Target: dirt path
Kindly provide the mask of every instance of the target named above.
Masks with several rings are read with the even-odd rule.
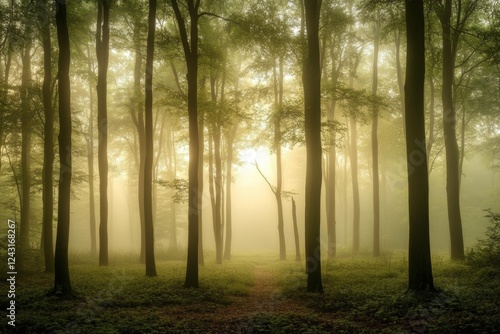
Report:
[[[305,314],[311,311],[306,307],[292,300],[284,298],[281,294],[271,268],[260,266],[256,266],[254,270],[255,280],[255,284],[250,288],[249,295],[245,297],[239,298],[229,305],[218,310],[223,317],[235,318],[256,315],[260,313],[271,313],[284,314],[295,313]]]
[[[186,313],[186,309],[180,310],[182,314],[175,312],[179,320],[192,321],[197,323],[195,327],[203,327],[205,333],[252,333],[248,329],[259,324],[259,317],[266,316],[306,316],[312,313],[312,310],[292,299],[283,297],[277,285],[277,279],[273,274],[273,270],[267,266],[257,265],[254,270],[255,284],[250,288],[248,296],[238,297],[234,297],[228,305],[215,307],[211,309],[192,307]]]

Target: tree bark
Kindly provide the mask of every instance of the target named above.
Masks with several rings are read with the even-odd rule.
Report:
[[[353,193],[353,255],[359,254],[360,242],[360,201],[359,196],[358,173],[357,143],[357,127],[356,120],[352,115],[350,118],[350,125],[351,129],[350,134],[350,155],[349,155],[351,167],[351,173]]]
[[[156,270],[154,250],[154,235],[152,203],[153,142],[153,120],[152,109],[153,99],[152,92],[153,70],[154,48],[154,41],[156,18],[156,9],[157,5],[156,0],[149,0],[148,28],[146,62],[145,85],[145,149],[144,172],[144,212],[145,222],[144,226],[145,238],[145,250],[146,276],[153,277],[157,275]]]
[[[70,48],[66,10],[66,4],[55,0],[56,10],[56,21],[59,50],[58,69],[58,85],[59,121],[60,125],[59,140],[60,171],[59,176],[58,209],[58,220],[55,253],[55,265],[54,294],[72,295],[72,289],[70,281],[68,262],[69,229],[70,227],[70,203],[72,168],[72,131],[70,101],[70,81],[69,77],[70,59]]]
[[[321,272],[320,225],[321,210],[320,212],[322,175],[321,118],[321,76],[319,42],[318,36],[321,0],[314,0],[304,1],[307,32],[307,41],[308,47],[303,69],[303,76],[305,111],[305,125],[307,160],[306,166],[305,207],[305,232],[306,254],[307,292],[323,292]]]
[[[94,126],[93,128],[94,120],[94,102],[92,84],[92,78],[93,70],[90,58],[90,49],[87,43],[88,67],[89,98],[90,99],[89,110],[89,121],[87,145],[88,171],[89,175],[88,179],[89,185],[89,216],[90,230],[91,250],[91,254],[94,255],[97,253],[96,235],[95,204],[94,189]]]
[[[26,10],[25,25],[25,38],[27,39],[23,48],[22,55],[21,99],[22,127],[21,176],[22,182],[21,224],[20,229],[20,245],[22,249],[30,249],[30,216],[31,198],[30,194],[31,190],[31,153],[32,121],[31,98],[31,53],[32,43],[30,34],[28,11],[28,2],[25,1]]]
[[[43,233],[43,245],[45,264],[45,272],[54,273],[53,231],[52,221],[53,219],[53,175],[54,155],[52,93],[51,83],[52,81],[51,46],[50,27],[49,23],[44,16],[41,28],[43,52],[44,56],[44,76],[42,88],[44,115],[44,149],[43,172],[43,189],[42,193],[43,209],[42,227]],[[43,12],[48,13],[47,0],[43,0]]]
[[[295,249],[296,255],[296,261],[301,261],[300,248],[299,238],[298,227],[296,211],[296,204],[292,196],[292,216],[294,232]]]
[[[226,232],[224,252],[224,259],[229,260],[231,259],[232,235],[232,192],[232,168],[234,149],[234,140],[237,132],[238,126],[237,124],[233,124],[227,140],[227,150],[226,173]]]
[[[374,107],[373,113],[372,132],[372,150],[373,194],[373,251],[373,256],[378,257],[380,256],[380,188],[379,171],[378,124],[378,108]],[[372,94],[375,98],[377,95],[378,81],[378,62],[381,26],[380,21],[376,21],[375,25],[373,69],[372,88]]]
[[[190,158],[188,172],[189,184],[188,205],[189,209],[188,214],[188,250],[186,276],[184,287],[189,288],[199,286],[198,267],[199,209],[198,205],[199,201],[198,198],[202,195],[199,190],[199,144],[197,87],[198,65],[198,13],[200,0],[188,0],[187,3],[190,19],[190,40],[189,42],[184,20],[178,6],[177,0],[171,0],[179,28],[188,71],[187,77],[188,85],[188,107],[189,129],[189,154]]]
[[[286,246],[284,232],[284,220],[282,198],[282,151],[281,147],[282,143],[281,132],[281,122],[283,103],[283,81],[284,77],[283,68],[283,58],[279,57],[278,74],[274,73],[275,79],[275,109],[276,114],[274,118],[274,144],[276,151],[276,186],[275,197],[277,205],[278,217],[278,230],[279,236],[280,260],[286,260]]]
[[[443,38],[442,42],[443,50],[442,94],[443,112],[443,127],[445,140],[446,162],[446,183],[447,197],[448,217],[450,233],[451,256],[452,260],[464,260],[464,250],[460,204],[459,169],[459,153],[456,132],[456,112],[453,101],[453,85],[456,51],[456,47],[453,46],[453,40],[451,25],[452,0],[445,0],[444,9],[441,19]]]
[[[425,133],[424,98],[425,70],[424,17],[423,10],[423,0],[406,0],[407,46],[407,61],[405,85],[405,111],[406,133],[406,144],[408,171],[409,209],[409,274],[408,289],[416,291],[434,289],[431,262],[429,232],[429,205],[427,159],[426,154]]]
[[[134,95],[132,103],[131,113],[134,124],[137,130],[139,146],[139,162],[138,167],[139,171],[138,184],[138,199],[140,223],[140,257],[139,259],[140,263],[145,263],[145,229],[144,206],[144,174],[145,152],[145,146],[144,111],[142,102],[141,85],[141,79],[142,57],[139,28],[138,27],[134,30],[135,50],[134,81]]]
[[[100,211],[99,240],[99,266],[108,266],[108,173],[107,140],[107,75],[109,52],[109,5],[108,0],[98,0],[98,8],[96,32],[96,52],[98,67],[97,100],[98,108],[97,112],[98,130],[98,159],[99,171]]]
[[[222,215],[221,209],[222,201],[222,174],[221,151],[221,130],[217,124],[214,127],[214,147],[215,169],[215,178],[214,182],[215,186],[215,214],[214,229],[216,249],[216,263],[222,264],[223,251],[222,246],[223,248]]]

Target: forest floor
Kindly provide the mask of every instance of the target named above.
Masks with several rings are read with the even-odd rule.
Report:
[[[8,326],[5,319],[0,325],[0,333],[181,333],[500,333],[500,270],[496,268],[475,268],[462,263],[452,263],[439,256],[433,258],[434,279],[437,292],[418,294],[407,293],[407,258],[402,254],[385,254],[377,260],[370,256],[343,257],[323,262],[323,283],[325,292],[321,295],[305,292],[306,279],[303,262],[277,261],[271,256],[239,256],[221,265],[209,263],[200,268],[200,289],[183,289],[185,262],[158,257],[157,264],[158,277],[150,278],[144,277],[144,266],[137,263],[135,257],[115,256],[108,267],[98,267],[95,258],[73,254],[70,273],[76,298],[63,298],[49,294],[54,275],[45,273],[36,262],[27,271],[18,273],[16,284],[16,327]],[[9,291],[4,279],[0,284],[0,291]],[[5,310],[7,306],[2,298],[1,308]]]
[[[179,319],[192,319],[203,323],[203,327],[206,332],[219,333],[266,333],[272,330],[263,318],[280,316],[296,318],[296,319],[305,318],[312,316],[314,311],[298,300],[284,297],[281,292],[275,270],[268,265],[255,265],[253,274],[254,280],[253,286],[249,288],[248,295],[244,296],[234,296],[230,298],[227,305],[223,305],[213,310],[209,310],[200,313],[199,309],[192,313],[186,314],[186,308],[179,308],[176,314]],[[283,327],[283,333],[287,332]]]

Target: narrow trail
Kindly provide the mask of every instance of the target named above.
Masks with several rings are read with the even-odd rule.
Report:
[[[210,309],[200,309],[195,306],[188,311],[184,310],[180,313],[175,312],[179,320],[190,321],[195,321],[202,324],[204,329],[204,333],[253,333],[247,330],[259,323],[259,316],[306,316],[312,314],[313,311],[295,300],[288,298],[282,296],[277,284],[277,277],[274,276],[273,271],[269,266],[261,265],[256,265],[254,272],[255,283],[249,290],[249,296],[233,297],[228,305],[217,306]]]
[[[218,310],[223,317],[235,318],[256,315],[260,313],[271,314],[269,313],[278,314],[308,314],[311,310],[295,301],[283,297],[277,285],[276,278],[270,268],[262,266],[256,266],[254,270],[255,280],[255,284],[250,289],[248,296],[239,298],[226,307],[223,307]]]

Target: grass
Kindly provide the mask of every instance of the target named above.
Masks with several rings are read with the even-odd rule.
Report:
[[[500,270],[492,268],[477,269],[461,263],[446,261],[440,256],[433,257],[433,270],[436,293],[426,292],[418,294],[407,292],[407,263],[404,256],[385,255],[380,258],[362,257],[353,260],[349,258],[341,258],[323,264],[323,281],[325,293],[320,296],[305,292],[305,277],[302,265],[283,265],[280,269],[280,286],[285,296],[299,300],[319,313],[331,315],[331,323],[336,332],[355,333],[414,333],[494,333],[500,331]]]
[[[407,278],[407,263],[404,255],[386,254],[376,259],[366,255],[353,258],[345,256],[323,263],[323,280],[325,293],[321,295],[304,293],[306,280],[303,264],[292,261],[280,262],[269,256],[241,256],[221,265],[208,263],[200,268],[200,289],[183,289],[185,262],[178,260],[157,260],[158,278],[145,278],[144,266],[137,263],[135,256],[115,256],[108,267],[98,267],[95,259],[83,254],[73,254],[70,269],[73,287],[78,296],[74,299],[65,299],[47,294],[53,283],[53,276],[34,268],[17,276],[16,305],[16,326],[15,331],[3,321],[0,327],[0,332],[39,333],[237,333],[425,333],[494,333],[500,329],[500,270],[492,268],[477,269],[462,263],[452,263],[439,256],[433,258],[433,269],[437,293],[412,294],[406,292]],[[276,311],[248,313],[244,307],[255,281],[254,270],[256,266],[265,266],[273,271],[279,294],[279,302],[305,305],[309,311],[305,313]],[[244,305],[240,317],[223,318],[234,305]],[[8,291],[4,280],[0,285],[1,291]]]

